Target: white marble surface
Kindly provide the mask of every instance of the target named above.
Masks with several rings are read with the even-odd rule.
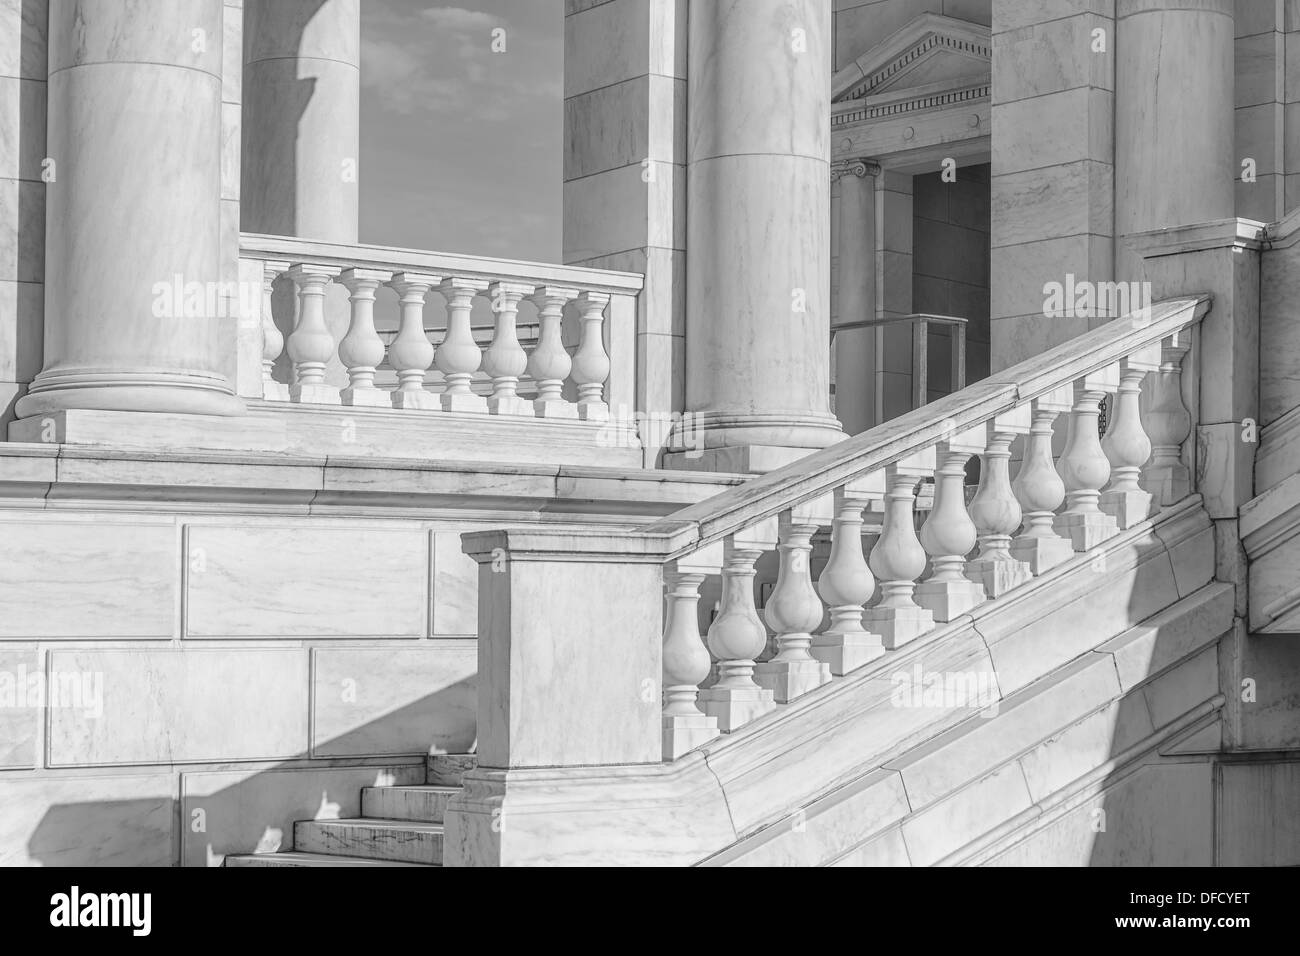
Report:
[[[48,765],[52,767],[168,763],[287,758],[304,755],[308,747],[308,654],[302,649],[122,650],[95,649],[50,651],[48,667],[53,671],[103,675],[103,716],[88,715],[80,710],[62,708],[48,711]]]

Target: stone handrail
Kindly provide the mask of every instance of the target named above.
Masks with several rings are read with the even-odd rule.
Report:
[[[1133,528],[1193,491],[1187,442],[1194,433],[1195,375],[1185,398],[1182,366],[1211,298],[1201,295],[1167,301],[1109,323],[951,395],[638,529],[563,531],[532,528],[464,534],[462,548],[480,564],[479,766],[503,769],[669,761],[853,670]],[[756,562],[773,548],[780,554],[777,579],[760,615],[755,599]],[[717,614],[701,635],[700,586],[711,576],[722,582]],[[922,479],[934,481],[934,501],[918,534],[915,491]],[[813,538],[830,528],[830,553],[814,582]],[[965,495],[965,467],[973,455],[981,458],[979,488],[968,505]],[[864,515],[868,508],[882,514],[880,535],[864,553]],[[1056,458],[1051,441],[1058,416],[1068,423],[1064,451]],[[1020,468],[1011,480],[1011,444],[1023,438]],[[1100,438],[1099,404],[1109,396],[1108,426]]]
[[[260,381],[251,397],[298,404],[410,409],[602,423],[610,419],[610,409],[635,408],[636,299],[645,281],[638,274],[386,247],[345,245],[246,233],[241,236],[241,281],[262,288],[260,315],[251,332],[259,337]],[[376,293],[384,285],[398,293],[400,317],[396,334],[377,332],[374,317]],[[473,303],[479,296],[488,299],[493,314],[490,344],[481,348],[472,323]],[[277,322],[273,307],[274,286],[290,279],[297,299],[296,313]],[[334,284],[348,289],[343,318],[328,314],[327,296]],[[426,322],[425,312],[435,290],[445,303],[445,322]],[[395,373],[396,381],[376,381],[380,366]],[[535,329],[535,343],[526,341],[529,328]]]

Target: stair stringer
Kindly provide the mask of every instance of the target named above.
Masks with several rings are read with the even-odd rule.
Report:
[[[871,812],[885,815],[910,809],[898,772],[881,768],[888,760],[970,718],[970,707],[894,707],[895,675],[921,667],[924,672],[993,674],[1000,700],[1190,595],[1211,580],[1214,570],[1213,532],[1199,497],[1192,496],[997,600],[991,602],[853,673],[781,707],[757,721],[667,764],[580,768],[478,769],[466,775],[464,788],[448,807],[447,864],[490,858],[502,865],[592,864],[597,865],[679,865],[696,863],[775,823],[782,821],[840,787],[860,785]],[[477,813],[499,821],[489,848],[473,845],[488,829],[465,819]],[[875,770],[882,788],[861,782]]]

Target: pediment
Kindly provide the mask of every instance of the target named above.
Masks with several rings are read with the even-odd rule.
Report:
[[[837,103],[917,89],[954,88],[987,81],[991,73],[991,35],[988,27],[928,12],[916,18],[837,72],[833,78],[832,99]]]

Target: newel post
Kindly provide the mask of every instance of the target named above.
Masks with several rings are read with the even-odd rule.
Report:
[[[479,531],[462,535],[462,550],[478,563],[478,604],[477,769],[466,776],[466,786],[446,815],[446,865],[504,865],[520,862],[546,843],[550,816],[540,807],[532,814],[526,795],[512,798],[512,792],[529,792],[539,774],[552,780],[577,767],[660,763],[663,757],[661,728],[663,565],[668,553],[666,536],[639,535],[625,530],[583,532],[538,530]]]

